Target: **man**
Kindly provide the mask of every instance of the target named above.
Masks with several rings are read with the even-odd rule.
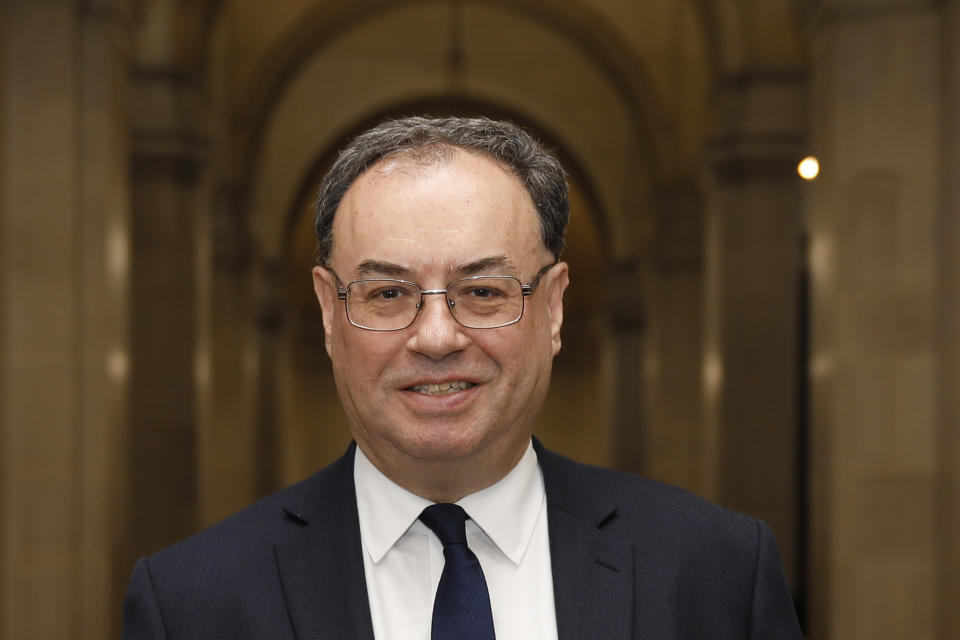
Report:
[[[353,140],[324,179],[317,205],[318,259],[313,277],[338,390],[356,441],[343,458],[305,481],[265,499],[208,530],[136,564],[125,601],[124,638],[459,639],[796,638],[800,636],[772,534],[766,525],[652,481],[577,464],[548,451],[531,438],[532,422],[546,397],[553,358],[559,350],[568,266],[559,260],[569,208],[562,167],[522,130],[490,119],[408,119],[385,123]]]

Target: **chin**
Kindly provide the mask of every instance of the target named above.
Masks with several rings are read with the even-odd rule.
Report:
[[[427,434],[419,433],[413,438],[405,439],[399,448],[412,457],[425,461],[454,460],[468,457],[484,449],[490,445],[489,434],[478,432],[471,433],[465,430],[445,431]]]

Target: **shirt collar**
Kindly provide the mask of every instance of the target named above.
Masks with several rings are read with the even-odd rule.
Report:
[[[421,513],[431,502],[408,491],[396,484],[379,471],[369,460],[358,446],[355,454],[354,473],[361,538],[374,563],[378,563],[417,519]]]
[[[497,483],[483,490],[464,497],[456,503],[465,509],[475,523],[503,554],[515,564],[520,563],[528,547],[545,498],[543,478],[531,443],[512,470]],[[357,447],[354,470],[361,538],[374,563],[378,563],[406,532],[424,509],[432,503],[398,486],[378,470]]]

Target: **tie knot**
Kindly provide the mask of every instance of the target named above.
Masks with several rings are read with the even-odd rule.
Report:
[[[454,544],[466,544],[465,522],[468,517],[465,511],[459,505],[448,503],[438,503],[427,507],[420,515],[420,520],[436,534],[444,547]]]

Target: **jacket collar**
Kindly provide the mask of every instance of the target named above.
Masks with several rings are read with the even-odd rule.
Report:
[[[600,489],[585,467],[547,450],[534,438],[534,445],[543,472],[548,504],[548,520],[558,634],[560,640],[625,640],[631,637],[633,625],[634,577],[634,550],[631,543],[612,533],[610,526],[616,521],[619,504],[613,497]]]
[[[353,475],[355,444],[351,444],[344,456],[303,483],[300,490],[292,493],[283,509],[296,529],[288,539],[274,548],[284,595],[298,640],[374,640],[365,580]]]

